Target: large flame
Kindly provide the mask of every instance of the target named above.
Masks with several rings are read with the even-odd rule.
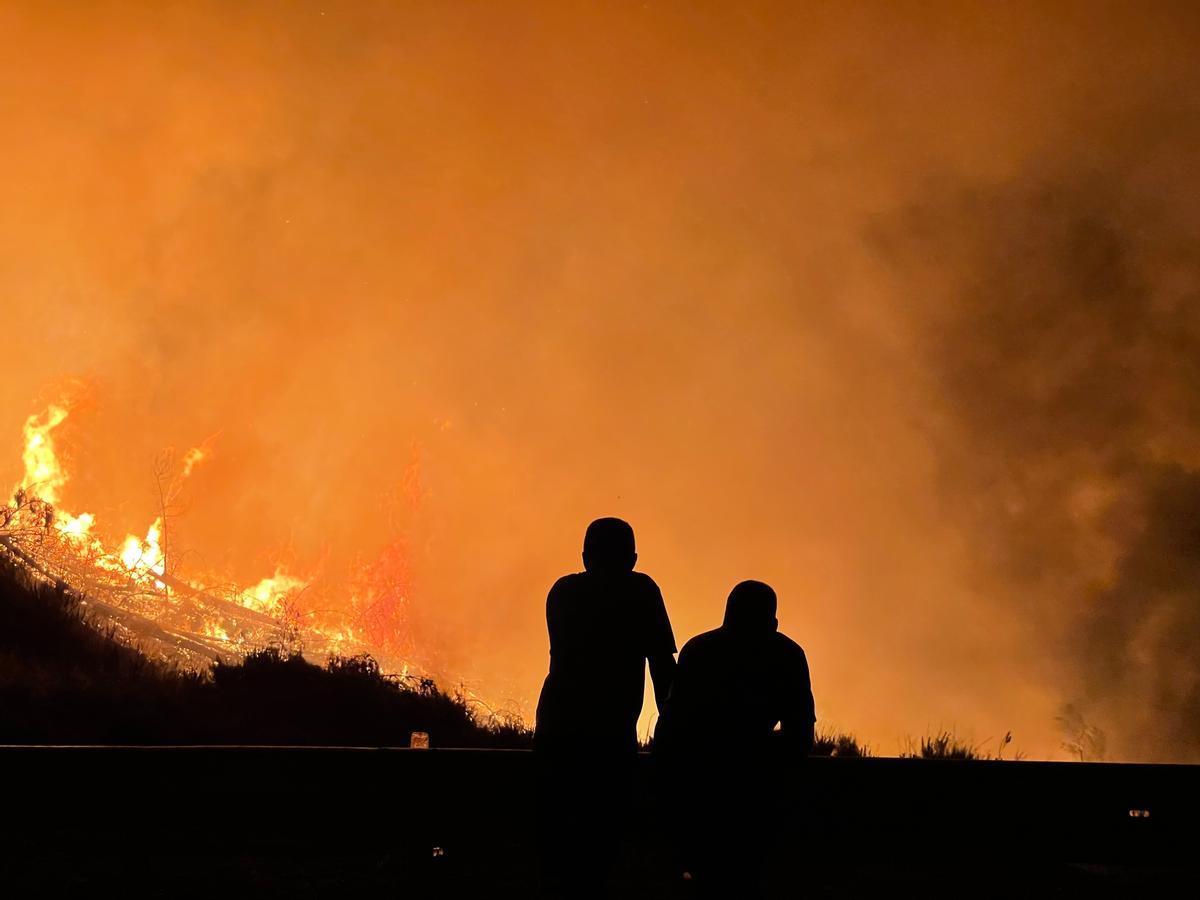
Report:
[[[159,578],[165,574],[165,558],[160,543],[163,523],[161,518],[156,518],[148,530],[145,538],[140,540],[131,534],[126,537],[120,555],[121,561],[130,572],[143,577],[149,575],[154,576],[155,585],[161,589],[166,589],[164,583]]]
[[[50,405],[41,415],[35,414],[26,419],[23,430],[25,441],[23,457],[25,474],[16,491],[52,504],[58,503],[60,491],[67,481],[67,476],[59,462],[51,433],[68,417],[68,409],[59,405]]]
[[[163,510],[140,537],[131,533],[113,545],[98,533],[96,515],[90,512],[72,513],[60,505],[69,476],[55,448],[54,433],[71,414],[68,403],[57,403],[28,418],[24,426],[24,475],[13,491],[12,503],[0,508],[0,549],[16,556],[40,574],[77,589],[99,610],[121,624],[132,640],[192,663],[203,663],[226,654],[243,654],[264,645],[288,642],[304,652],[349,653],[372,652],[398,671],[409,672],[409,659],[398,654],[412,649],[404,614],[409,592],[408,563],[403,542],[393,541],[376,561],[361,565],[354,578],[345,617],[301,607],[300,598],[313,582],[279,563],[273,573],[248,586],[232,584],[218,574],[200,571],[184,572],[168,557],[166,508],[209,452],[191,447],[176,461],[177,472],[162,492]]]
[[[280,615],[283,611],[283,604],[286,599],[302,590],[308,585],[309,581],[289,574],[281,565],[272,576],[263,579],[255,585],[240,592],[239,601],[248,607],[270,615]]]

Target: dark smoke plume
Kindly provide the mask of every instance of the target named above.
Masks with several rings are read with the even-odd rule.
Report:
[[[937,188],[878,233],[876,245],[921,302],[915,339],[930,364],[934,402],[927,426],[938,455],[944,508],[968,536],[978,589],[1007,605],[1028,624],[1030,654],[1017,664],[1042,668],[1062,688],[1064,745],[1077,745],[1080,730],[1105,731],[1110,754],[1123,758],[1179,760],[1200,758],[1200,270],[1195,225],[1172,192],[1152,183],[1195,143],[1174,142],[1170,154],[1104,163],[1087,172],[1056,167],[1006,184]]]

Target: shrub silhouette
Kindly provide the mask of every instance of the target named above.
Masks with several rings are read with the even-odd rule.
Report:
[[[981,753],[980,749],[961,740],[951,731],[943,730],[936,733],[925,735],[915,746],[910,737],[907,749],[899,754],[903,758],[972,760],[990,758],[988,754]]]
[[[872,755],[869,745],[859,743],[854,734],[822,730],[818,730],[815,735],[811,755],[829,757],[853,757],[857,758],[868,757]]]
[[[192,673],[149,658],[117,640],[114,629],[97,628],[90,619],[85,602],[64,588],[43,585],[0,551],[0,743],[224,744],[408,746],[411,731],[429,732],[433,746],[486,747],[529,747],[532,734],[518,719],[492,716],[475,702],[443,692],[429,679],[399,679],[386,676],[370,656],[332,657],[324,667],[274,648],[257,651],[236,664],[215,664],[210,673]]]

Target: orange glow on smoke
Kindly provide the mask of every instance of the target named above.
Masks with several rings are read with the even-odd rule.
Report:
[[[850,728],[884,754],[939,726],[977,743],[1011,732],[1029,756],[1063,757],[1062,704],[1075,701],[1116,757],[1193,758],[1197,740],[1158,746],[1158,697],[1187,694],[1194,597],[1133,583],[1112,604],[1146,612],[1112,621],[1103,653],[1081,628],[1114,578],[1139,516],[1137,480],[1150,462],[1200,471],[1194,377],[1200,209],[1195,203],[1200,120],[1187,113],[1200,76],[1200,20],[1189,5],[1024,4],[747,2],[735,3],[227,3],[46,3],[1,3],[0,299],[5,377],[0,383],[0,481],[27,499],[0,498],[0,540],[86,590],[119,626],[194,663],[276,641],[312,654],[373,651],[392,672],[409,665],[531,713],[548,663],[544,598],[555,579],[580,567],[580,537],[590,518],[619,514],[636,528],[640,568],[659,582],[679,642],[717,625],[730,587],[755,577],[777,588],[781,627],[807,650],[821,724]],[[86,378],[96,403],[40,393],[66,376]]]

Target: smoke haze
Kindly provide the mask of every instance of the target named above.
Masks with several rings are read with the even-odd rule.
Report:
[[[213,456],[194,473],[174,546],[245,581],[268,575],[277,562],[333,579],[400,540],[411,557],[411,639],[448,679],[463,679],[491,700],[531,707],[546,667],[544,595],[556,576],[577,568],[584,526],[600,514],[625,516],[637,530],[642,568],[661,583],[679,640],[716,625],[731,585],[753,577],[777,587],[782,627],[809,651],[819,716],[892,753],[902,736],[950,726],[972,742],[1005,734],[1031,756],[1062,756],[1064,707],[1104,730],[1114,758],[1195,760],[1200,753],[1200,388],[1196,186],[1200,19],[1187,4],[794,4],[696,4],[92,3],[53,7],[15,2],[0,10],[7,50],[0,62],[0,293],[8,376],[0,383],[1,477],[20,480],[20,423],[69,379],[79,403],[63,433],[73,474],[65,500],[116,533],[143,530],[156,513],[151,470],[157,451],[209,441]]]

